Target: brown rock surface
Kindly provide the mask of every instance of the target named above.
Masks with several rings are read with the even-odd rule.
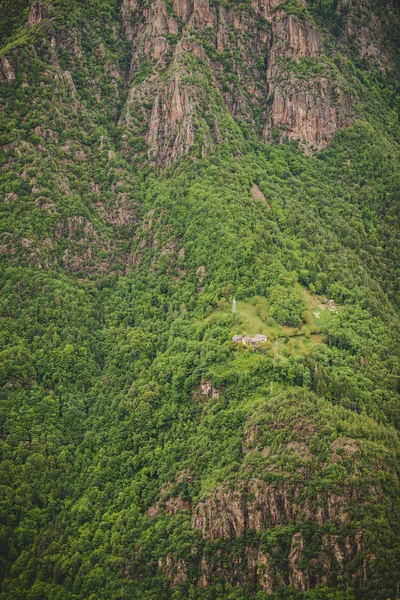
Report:
[[[29,13],[28,18],[28,24],[31,26],[39,23],[45,18],[46,14],[46,7],[42,5],[38,2],[35,2],[32,6]]]
[[[341,526],[349,523],[348,512],[351,506],[359,505],[362,501],[360,491],[346,484],[341,494],[320,492],[312,502],[303,497],[303,484],[269,484],[259,479],[251,478],[247,484],[243,483],[231,488],[227,486],[219,486],[211,496],[200,502],[192,509],[192,526],[200,531],[204,539],[219,546],[220,541],[242,537],[249,532],[267,532],[290,524],[297,528],[306,521],[316,522],[321,528],[328,522]],[[229,581],[240,580],[240,573],[247,570],[267,593],[273,593],[279,586],[291,584],[296,590],[304,591],[310,588],[312,582],[327,583],[334,560],[342,568],[356,557],[362,550],[362,536],[361,532],[349,534],[344,540],[337,535],[322,534],[319,555],[307,563],[305,556],[306,541],[302,532],[295,529],[287,553],[287,564],[284,569],[271,560],[270,554],[266,552],[258,545],[245,547],[244,555],[237,557],[237,564],[233,563],[228,573],[225,568],[222,552],[219,559],[210,563],[204,556],[200,562],[201,573],[200,586],[207,586],[214,577],[227,577]],[[309,456],[309,450],[301,445],[300,450]],[[315,564],[319,564],[323,569],[315,572]]]
[[[13,81],[15,78],[15,72],[13,67],[9,61],[6,56],[3,55],[1,58],[1,64],[0,79],[2,80]]]
[[[123,0],[122,16],[126,34],[132,45],[132,60],[130,72],[133,77],[122,122],[132,131],[147,125],[144,135],[148,158],[156,163],[168,164],[189,153],[195,144],[200,144],[201,155],[205,154],[227,137],[223,115],[230,115],[237,121],[246,122],[251,129],[264,140],[269,140],[274,130],[279,132],[279,138],[301,139],[306,148],[322,149],[331,140],[336,131],[352,121],[349,112],[352,101],[342,90],[338,82],[331,78],[298,77],[292,67],[288,75],[288,60],[296,62],[306,59],[324,65],[324,45],[319,31],[313,23],[281,10],[272,10],[279,3],[274,0],[253,0],[252,9],[235,10],[223,5],[210,5],[208,0],[174,0],[172,13],[168,11],[164,0],[156,0],[144,9],[136,0]],[[153,67],[136,82],[144,61],[152,62]],[[196,141],[196,131],[207,113],[207,119],[201,127],[202,135]],[[221,56],[232,57],[225,63]],[[205,27],[208,32],[205,45]],[[134,17],[140,13],[141,19]]]
[[[182,558],[178,558],[171,553],[168,553],[167,556],[158,560],[158,566],[165,574],[170,580],[171,587],[178,587],[182,583],[187,580],[187,569],[186,564]]]
[[[292,543],[288,559],[289,573],[289,580],[293,587],[297,590],[305,591],[309,586],[308,578],[301,569],[301,563],[303,559],[304,551],[304,540],[301,533],[297,532],[292,538]]]

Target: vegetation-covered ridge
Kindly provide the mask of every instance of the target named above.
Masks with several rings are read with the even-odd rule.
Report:
[[[395,2],[254,0],[250,2],[109,0],[34,2],[24,0],[0,3],[1,106],[0,377],[0,600],[221,600],[397,600],[400,579],[399,510],[400,343],[399,244],[400,134],[396,89],[399,13]],[[267,340],[254,348],[231,342],[234,335],[267,335]]]

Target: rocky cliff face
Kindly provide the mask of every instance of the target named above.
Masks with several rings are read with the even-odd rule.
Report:
[[[331,140],[337,130],[342,128],[351,122],[351,112],[352,102],[351,97],[343,92],[337,79],[324,76],[324,50],[322,38],[314,24],[295,15],[288,15],[283,11],[277,11],[273,17],[272,26],[273,38],[268,56],[267,79],[267,90],[272,103],[263,132],[263,137],[268,140],[273,130],[279,130],[279,138],[300,139],[306,146],[321,149]],[[309,69],[306,77],[301,72],[301,65],[308,65]]]
[[[229,117],[262,139],[299,139],[308,148],[323,148],[338,130],[351,122],[353,99],[342,87],[338,74],[326,69],[325,48],[321,33],[307,15],[305,2],[301,5],[305,15],[290,14],[274,0],[254,0],[251,7],[210,4],[206,1],[176,0],[172,6],[158,0],[148,8],[141,8],[140,3],[125,0],[122,10],[125,31],[132,44],[131,82],[126,110],[122,120],[128,131],[136,132],[146,123],[145,139],[149,157],[157,163],[168,163],[187,153],[198,140],[203,154],[229,136]]]
[[[359,440],[339,436],[325,448],[326,463],[319,461],[311,449],[314,445],[318,426],[311,418],[298,415],[294,418],[290,432],[283,424],[280,416],[277,412],[273,417],[253,417],[246,426],[243,437],[243,466],[234,484],[221,484],[207,497],[192,505],[179,495],[169,496],[171,490],[185,479],[190,485],[194,478],[179,474],[175,483],[171,483],[161,490],[159,501],[149,511],[148,515],[155,519],[162,509],[173,517],[184,511],[191,514],[191,526],[201,534],[202,544],[192,550],[192,558],[188,561],[171,552],[158,566],[169,579],[172,587],[178,586],[195,564],[198,574],[198,586],[205,588],[213,585],[221,579],[240,586],[252,581],[263,589],[265,593],[272,594],[282,587],[290,585],[300,593],[319,585],[345,582],[350,575],[354,586],[361,589],[373,578],[377,566],[365,535],[366,526],[374,510],[374,505],[380,505],[384,496],[382,484],[372,481],[366,486],[360,468],[362,454],[368,451]],[[321,483],[334,464],[343,477],[334,485]],[[280,463],[284,454],[289,458],[288,467],[297,464],[296,473],[291,475]],[[376,470],[389,468],[384,461],[376,466]],[[273,439],[290,440],[276,446]]]
[[[27,263],[45,267],[57,263],[74,272],[112,269],[139,263],[135,254],[115,245],[113,231],[116,227],[135,242],[137,235],[130,235],[137,222],[137,211],[131,201],[134,185],[125,167],[147,162],[162,168],[187,155],[199,158],[212,152],[218,145],[231,144],[234,150],[246,139],[278,142],[286,139],[299,140],[307,152],[324,148],[338,131],[352,122],[359,108],[350,77],[342,73],[336,63],[356,52],[359,59],[382,71],[390,70],[394,64],[382,33],[383,22],[374,4],[362,8],[347,0],[338,4],[337,17],[342,23],[337,37],[312,15],[313,1],[284,3],[273,0],[254,0],[250,3],[212,2],[205,0],[153,0],[123,0],[113,22],[99,20],[97,13],[88,13],[97,34],[86,40],[78,27],[58,27],[59,9],[53,4],[34,2],[23,22],[20,45],[14,42],[6,47],[0,59],[0,81],[11,94],[19,93],[22,105],[39,109],[31,129],[21,126],[22,133],[4,144],[4,173],[10,172],[17,159],[25,163],[21,173],[21,194],[27,193],[35,209],[43,213],[48,227],[39,240],[33,232],[20,232],[20,236],[6,237],[0,247],[6,256],[24,255]],[[50,184],[37,174],[31,177],[32,157],[36,152],[41,162],[54,161]],[[24,124],[24,111],[3,103],[5,121],[15,118]],[[82,211],[68,210],[78,198],[94,213],[89,217],[78,216]],[[104,168],[115,174],[104,182],[95,177]],[[10,210],[19,199],[19,193],[6,197]],[[44,101],[53,109],[39,110]],[[85,134],[79,138],[75,135],[77,129]]]
[[[350,49],[356,44],[359,56],[382,70],[389,67],[388,52],[384,50],[381,23],[372,6],[366,7],[370,25],[359,16],[358,5],[347,0],[337,5],[337,16],[342,18],[342,30],[337,38],[333,37],[328,28],[316,22],[306,1],[287,3],[274,0],[253,0],[251,4],[211,3],[207,0],[155,0],[147,4],[141,0],[122,0],[121,21],[126,38],[130,45],[130,65],[127,77],[127,100],[119,110],[124,154],[132,158],[142,154],[146,160],[165,166],[191,151],[200,156],[209,152],[215,145],[238,138],[255,136],[265,141],[289,139],[298,139],[308,150],[324,148],[337,131],[353,121],[356,108],[356,99],[349,89],[348,83],[334,63],[340,52],[349,55]],[[78,37],[57,32],[52,22],[57,13],[53,8],[36,2],[30,10],[26,27],[38,27],[49,36],[48,61],[60,69],[59,53],[69,52],[85,67],[86,59]],[[123,74],[102,42],[97,51],[104,64],[104,72],[115,92],[117,103],[122,91]],[[16,53],[2,56],[0,78],[13,82],[18,61]],[[68,70],[62,76],[70,87],[77,109],[79,102],[71,76]],[[114,39],[118,40],[119,34],[114,26]],[[92,83],[95,90],[99,82],[94,79]],[[96,95],[98,103],[102,95],[100,90]]]
[[[210,585],[213,578],[220,576],[233,581],[238,575],[238,569],[251,570],[258,582],[267,593],[272,593],[281,586],[292,584],[296,590],[303,591],[318,583],[327,583],[331,578],[332,572],[339,569],[343,574],[347,567],[362,552],[362,532],[352,531],[344,537],[334,534],[322,532],[328,523],[335,528],[349,523],[348,510],[362,501],[359,490],[348,488],[340,495],[327,493],[317,495],[313,502],[304,498],[304,486],[289,484],[279,485],[267,485],[265,481],[252,478],[242,489],[232,489],[220,488],[207,500],[199,504],[193,511],[192,522],[193,527],[201,531],[203,538],[214,544],[219,540],[240,538],[245,539],[249,531],[258,534],[289,526],[291,530],[285,552],[285,560],[278,566],[273,556],[277,551],[277,547],[267,552],[260,543],[246,547],[240,558],[240,563],[228,575],[223,566],[225,556],[221,553],[221,561],[210,563],[203,557],[202,562],[202,577],[203,585]],[[321,530],[318,553],[311,559],[306,559],[304,551],[305,546],[309,547],[309,540],[305,539],[305,533],[298,529],[305,522],[317,523]],[[362,579],[362,569],[355,576]]]

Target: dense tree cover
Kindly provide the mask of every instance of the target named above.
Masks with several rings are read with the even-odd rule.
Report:
[[[249,547],[268,553],[275,568],[286,570],[293,534],[300,530],[307,546],[303,567],[309,570],[313,589],[299,592],[286,576],[272,596],[275,600],[350,600],[395,598],[400,579],[398,482],[400,373],[399,358],[399,126],[393,82],[342,59],[360,102],[358,119],[319,154],[306,157],[296,143],[265,145],[228,123],[232,142],[219,145],[210,156],[186,157],[162,173],[143,163],[141,136],[128,139],[129,152],[123,152],[118,120],[124,99],[128,54],[117,15],[118,2],[55,3],[57,19],[61,13],[71,51],[58,53],[62,71],[45,61],[52,48],[45,40],[34,54],[22,39],[26,4],[14,3],[5,42],[19,44],[19,67],[15,80],[3,85],[2,190],[1,319],[0,345],[1,447],[1,600],[159,599],[238,600],[271,598],[250,575],[244,583],[225,576],[226,565],[243,564]],[[316,511],[327,504],[330,496],[350,497],[344,523],[329,516],[321,523],[304,518],[230,538],[208,539],[192,523],[192,512],[220,489],[241,490],[254,477],[276,488],[287,484],[300,504]],[[256,352],[230,343],[241,315],[218,314],[218,306],[236,300],[265,299],[270,312],[260,318],[285,325],[288,334],[277,353],[271,344]],[[294,346],[306,310],[302,289],[333,298],[339,307],[318,343]],[[362,532],[363,548],[341,568],[336,560],[324,584],[317,577],[324,536],[336,536],[342,545]],[[334,30],[343,26],[332,2],[310,2],[310,11],[316,20],[332,15],[328,25]],[[97,55],[100,43],[118,73],[111,84]],[[186,578],[171,584],[175,574],[166,567],[170,556],[186,564]],[[219,566],[207,587],[199,587],[203,559]],[[67,30],[78,23],[85,60],[79,60]],[[200,390],[207,381],[218,394],[209,396]],[[166,504],[179,500],[184,508],[173,513]],[[254,183],[265,196],[265,201],[252,197]],[[139,77],[153,66],[144,64],[135,76]]]
[[[143,183],[142,210],[144,224],[151,209],[154,226],[139,229],[142,264],[127,276],[77,279],[61,271],[9,266],[2,278],[3,313],[1,347],[3,423],[3,550],[4,598],[83,598],[138,597],[244,598],[259,593],[255,587],[240,591],[222,584],[206,592],[193,587],[199,572],[196,563],[180,594],[170,589],[154,558],[173,552],[195,563],[190,548],[206,551],[198,531],[192,529],[187,511],[172,517],[163,512],[151,520],[146,512],[157,500],[161,489],[183,471],[191,473],[192,481],[185,483],[184,495],[193,504],[224,482],[235,480],[243,462],[242,437],[248,419],[266,412],[256,407],[262,398],[269,398],[272,380],[280,419],[290,425],[290,407],[300,406],[301,388],[312,391],[327,403],[316,412],[330,411],[342,425],[328,436],[372,440],[368,452],[362,451],[361,472],[373,470],[372,463],[389,453],[391,470],[395,468],[396,433],[390,426],[398,424],[398,324],[393,302],[377,280],[372,251],[365,261],[353,238],[340,234],[350,214],[361,230],[360,245],[369,241],[355,201],[342,217],[344,201],[332,193],[327,203],[325,191],[336,186],[330,175],[340,162],[332,148],[324,159],[305,159],[293,147],[263,148],[237,159],[220,157],[175,167],[168,178],[152,175]],[[223,297],[265,295],[274,307],[300,319],[305,302],[290,290],[296,281],[334,297],[343,306],[326,332],[326,344],[274,361],[272,355],[245,353],[239,362],[230,340],[234,317],[203,321]],[[386,597],[390,597],[397,561],[386,553],[396,545],[392,505],[382,504],[375,534],[367,502],[365,520],[383,570],[372,576],[371,594],[381,593],[383,580]],[[296,162],[329,172],[323,192],[316,188],[305,196],[310,175],[301,169],[292,183]],[[192,401],[192,393],[201,380],[210,380],[223,394],[209,405]],[[266,195],[270,207],[253,199],[249,190],[254,179]],[[395,480],[384,481],[387,496],[393,503],[398,492]],[[321,461],[327,433],[322,427],[321,442],[315,442],[316,461]],[[297,462],[289,455],[279,468],[296,474]],[[326,486],[342,485],[340,471],[330,472]],[[389,265],[379,275],[388,281],[396,266]],[[304,597],[326,598],[329,591],[307,593]],[[265,468],[254,456],[252,474]],[[284,543],[277,555],[282,561],[289,549]],[[331,592],[339,598],[352,597],[350,592]],[[303,597],[287,588],[285,598]],[[343,413],[332,412],[335,405],[343,406]],[[359,141],[363,144],[363,127],[359,126]],[[376,248],[376,261],[384,260]],[[308,494],[315,493],[311,482]]]

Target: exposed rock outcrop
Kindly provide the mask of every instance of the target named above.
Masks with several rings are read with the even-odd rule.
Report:
[[[257,184],[254,183],[251,190],[252,195],[254,199],[255,200],[259,200],[269,208],[269,204],[264,194],[260,189]]]
[[[211,398],[218,399],[220,394],[219,390],[213,387],[212,382],[208,380],[202,380],[200,384],[193,392],[192,396],[193,400],[200,400],[206,398]]]
[[[361,4],[352,0],[340,0],[338,4],[338,12],[346,15],[345,31],[347,39],[343,39],[343,48],[345,53],[348,54],[347,50],[348,42],[355,44],[358,50],[360,57],[372,66],[381,70],[389,72],[392,70],[392,62],[387,51],[387,29],[378,17],[370,0],[366,0]],[[393,11],[390,7],[390,2],[381,4],[384,10],[386,5],[387,9],[387,16],[393,15]]]
[[[32,6],[29,13],[28,18],[28,25],[32,26],[39,23],[43,21],[43,20],[47,15],[47,7],[43,5],[38,2],[35,2]]]
[[[280,138],[300,139],[307,147],[322,148],[334,137],[335,132],[351,122],[349,111],[351,107],[351,99],[342,92],[336,81],[322,76],[323,55],[323,46],[321,36],[313,24],[294,15],[276,15],[272,22],[273,42],[268,56],[267,79],[268,92],[272,103],[263,134],[265,139],[270,139],[274,130],[278,132]],[[296,71],[305,59],[310,74],[306,77]],[[313,75],[313,66],[316,70]]]
[[[158,501],[148,509],[148,515],[153,518],[162,510],[166,510],[169,514],[173,516],[184,510],[191,510],[191,505],[189,501],[184,499],[181,493],[176,494],[172,493],[174,485],[187,484],[192,481],[191,475],[184,471],[178,474],[176,481],[170,482],[161,489],[160,493],[160,497]]]
[[[138,9],[138,0],[123,0],[121,10],[121,14],[124,27],[127,38],[131,41],[133,37],[134,31],[134,27],[133,23],[135,14]]]
[[[182,583],[187,580],[187,566],[185,562],[182,558],[178,558],[171,553],[167,553],[166,557],[158,559],[158,564],[159,568],[163,571],[170,581],[171,587],[178,587]]]
[[[177,15],[182,21],[186,22],[189,18],[193,10],[193,0],[174,0],[174,10]]]
[[[304,541],[302,533],[298,532],[292,537],[292,539],[290,552],[288,557],[289,577],[290,582],[296,590],[305,591],[309,586],[308,577],[303,572],[301,568],[301,563],[304,556]]]
[[[262,532],[273,531],[274,527],[291,524],[295,527],[305,522],[317,522],[322,528],[327,522],[343,525],[349,522],[347,511],[349,506],[357,504],[360,500],[360,493],[349,488],[343,495],[319,494],[316,502],[312,504],[306,501],[303,495],[303,487],[297,484],[269,485],[261,480],[251,479],[248,484],[240,489],[218,488],[211,497],[197,505],[193,511],[192,526],[201,531],[203,537],[212,543],[222,539],[241,538],[250,531]],[[256,579],[267,593],[272,593],[278,586],[290,584],[297,590],[304,591],[310,588],[310,579],[323,583],[328,581],[333,559],[341,567],[353,560],[362,549],[361,534],[357,532],[350,534],[343,540],[336,535],[325,535],[321,537],[320,549],[317,562],[322,568],[319,573],[315,572],[313,561],[308,561],[308,569],[304,567],[306,541],[302,532],[295,530],[291,538],[291,543],[286,555],[287,564],[284,569],[277,568],[275,560],[272,565],[269,553],[256,546],[246,548],[245,555],[240,561],[246,561],[247,570],[251,569]],[[224,576],[223,556],[220,563],[210,565],[204,558],[201,564],[203,585],[210,581],[214,575]],[[232,580],[238,573],[232,568],[228,579]]]
[[[15,71],[13,67],[9,61],[6,56],[2,55],[1,59],[0,80],[4,80],[9,82],[15,80]]]
[[[237,122],[245,123],[254,134],[265,140],[290,138],[300,140],[307,149],[321,149],[331,140],[337,130],[351,123],[353,99],[343,91],[338,74],[331,71],[324,77],[328,69],[324,55],[324,44],[319,30],[312,21],[276,8],[279,3],[275,0],[253,0],[252,10],[242,7],[238,10],[218,4],[210,6],[208,0],[174,0],[172,13],[163,0],[156,0],[148,7],[140,6],[138,0],[123,0],[122,17],[127,37],[132,43],[131,83],[126,109],[122,118],[127,130],[144,136],[148,157],[155,163],[168,164],[197,147],[203,155],[230,136],[226,132],[226,116],[230,115]]]
[[[192,515],[192,527],[199,531],[208,548],[207,552],[194,554],[191,559],[200,569],[198,587],[208,587],[220,578],[240,586],[251,580],[258,583],[266,593],[271,594],[283,586],[291,585],[301,593],[319,584],[332,584],[332,574],[339,579],[351,568],[354,581],[364,582],[366,569],[373,569],[373,557],[362,558],[365,550],[359,521],[354,522],[354,511],[367,510],[369,505],[383,501],[380,484],[370,485],[368,489],[358,483],[359,442],[350,438],[340,437],[331,442],[332,458],[331,465],[352,456],[353,464],[349,477],[322,490],[317,482],[323,476],[325,465],[317,462],[310,448],[310,441],[316,434],[315,426],[305,414],[297,417],[292,427],[287,422],[284,428],[289,427],[291,440],[279,448],[263,447],[263,441],[269,426],[280,437],[286,435],[286,429],[282,430],[280,420],[254,423],[250,420],[243,436],[244,465],[241,478],[234,485],[225,484],[218,487],[208,496],[190,508]],[[286,450],[294,454],[306,465],[314,464],[313,471],[304,467],[301,477],[287,477],[273,465]],[[261,456],[265,465],[262,469],[267,477],[274,472],[273,481],[269,483],[258,477],[249,477],[248,464],[260,464]],[[171,586],[179,575],[170,566]],[[236,551],[232,545],[233,540],[240,540]],[[175,507],[170,509],[164,504],[170,514],[176,515]],[[175,500],[177,509],[181,500],[178,496]],[[190,506],[184,505],[181,510],[188,510]],[[209,560],[211,547],[213,559]],[[334,530],[344,532],[339,535]],[[311,528],[304,524],[312,524]]]

